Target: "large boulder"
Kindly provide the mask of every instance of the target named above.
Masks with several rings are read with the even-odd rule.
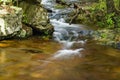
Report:
[[[47,12],[47,10],[42,7],[40,3],[42,1],[40,0],[30,0],[32,1],[24,0],[26,1],[21,1],[19,5],[19,6],[23,8],[23,13],[24,11],[23,18],[23,22],[26,24],[30,25],[34,30],[34,32],[39,33],[39,35],[47,35],[48,37],[48,35],[52,36],[53,30],[53,26],[50,24]]]
[[[14,38],[18,37],[21,38],[25,38],[31,35],[32,35],[32,29],[29,27],[24,26],[23,28],[22,23],[22,19],[23,13],[22,8],[19,8],[14,6],[10,6],[4,5],[5,6],[1,6],[0,9],[0,40],[10,38]],[[24,32],[24,36],[23,34]]]
[[[21,24],[22,16],[22,8],[21,8],[10,6],[8,9],[7,6],[5,6],[3,7],[5,8],[1,7],[0,12],[0,40],[3,39],[12,37],[16,35],[22,28],[22,22]]]

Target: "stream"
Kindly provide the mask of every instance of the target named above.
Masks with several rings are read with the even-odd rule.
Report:
[[[41,4],[44,5],[45,8],[53,12],[48,13],[50,20],[51,24],[54,26],[54,30],[53,37],[54,41],[55,41],[63,45],[61,50],[58,50],[51,59],[63,59],[61,60],[65,59],[69,59],[75,57],[73,56],[77,56],[81,57],[81,51],[85,50],[83,49],[85,48],[82,48],[85,44],[87,40],[83,40],[79,38],[82,36],[88,34],[90,34],[90,31],[87,31],[87,27],[83,25],[77,24],[70,24],[66,22],[67,16],[68,18],[67,14],[73,11],[75,9],[71,8],[57,9],[54,7],[58,5],[54,2],[56,1],[50,0],[42,0]],[[72,49],[72,48],[74,44],[82,45],[81,46],[81,47],[76,48]]]
[[[69,13],[73,10],[75,10],[73,8],[57,9],[53,8],[56,6],[55,0],[42,0],[41,4],[43,4],[45,8],[53,12],[49,13],[48,13],[50,20],[51,23],[54,27],[53,40],[43,40],[38,36],[34,36],[27,39],[19,40],[18,39],[6,40],[0,41],[0,80],[119,80],[120,78],[120,51],[116,49],[114,49],[108,46],[104,46],[96,44],[96,42],[82,37],[84,36],[88,36],[93,30],[88,27],[90,26],[87,26],[79,24],[70,24],[66,22],[68,16],[66,15]],[[70,2],[75,2],[78,0],[67,0]]]

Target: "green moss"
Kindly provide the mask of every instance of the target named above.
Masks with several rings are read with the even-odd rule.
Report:
[[[67,6],[59,4],[58,4],[54,7],[57,9],[63,9]]]
[[[28,19],[27,14],[23,13],[23,18],[22,22],[24,23],[28,23]]]

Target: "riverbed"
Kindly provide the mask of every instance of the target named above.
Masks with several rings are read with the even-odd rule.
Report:
[[[59,44],[53,41],[48,41],[42,40],[38,37],[30,37],[32,38],[21,40],[4,40],[0,42],[0,80],[119,80],[120,76],[119,77],[120,71],[120,57],[119,50],[115,49],[105,46],[101,46],[96,44],[92,41],[88,41],[85,45],[84,50],[80,52],[81,54],[81,56],[76,56],[65,59],[53,59],[54,54],[59,50],[62,49],[62,45]]]
[[[42,0],[42,4],[44,5],[46,9],[50,9],[52,12],[47,14],[49,14],[50,21],[53,26],[54,26],[53,39],[49,40],[44,40],[39,36],[35,36],[25,39],[18,39],[6,40],[0,41],[0,80],[119,80],[120,78],[120,50],[111,48],[112,47],[100,45],[90,38],[89,38],[85,36],[90,36],[93,30],[87,26],[80,24],[70,24],[66,22],[67,14],[73,10],[75,10],[71,8],[61,9],[55,9],[54,6],[56,4],[54,0]],[[73,1],[78,1],[76,0],[70,0]]]

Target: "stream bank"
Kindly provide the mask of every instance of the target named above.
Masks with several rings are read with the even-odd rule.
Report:
[[[58,1],[52,1],[57,3],[58,4],[53,7],[55,8],[62,9],[67,8],[65,9],[69,8],[70,13],[67,11],[66,10],[68,17],[64,17],[68,23],[85,24],[90,26],[93,27],[93,25],[98,27],[96,27],[96,31],[91,33],[91,31],[86,35],[85,36],[93,38],[93,39],[98,41],[98,44],[106,45],[114,47],[119,49],[120,45],[120,32],[119,28],[113,28],[114,25],[112,19],[115,18],[116,20],[116,16],[113,15],[115,14],[106,14],[105,9],[104,11],[104,6],[102,6],[95,0],[89,1],[85,0],[87,1],[70,0],[72,1],[68,0],[69,1],[65,0],[65,1],[60,0]],[[53,24],[52,26],[48,17],[53,14],[48,14],[48,12],[53,12],[55,11],[49,8],[51,7],[47,7],[46,10],[42,4],[41,5],[41,0],[30,1],[26,0],[20,0],[19,2],[19,6],[22,7],[23,11],[23,21],[24,25],[20,25],[24,27],[16,31],[11,34],[10,35],[8,30],[7,32],[8,32],[7,36],[3,36],[3,33],[0,33],[0,39],[15,38],[26,38],[34,34],[36,34],[42,36],[44,37],[42,38],[48,39],[52,38],[52,35],[54,31],[53,26]],[[53,16],[57,18],[57,20],[58,20],[60,16],[58,13],[57,15]],[[61,12],[62,15],[66,14],[64,10],[63,12]],[[78,8],[79,8],[79,12],[76,12]],[[77,5],[73,5],[76,4],[77,2]],[[52,5],[47,4],[50,6]],[[103,5],[105,4],[103,3],[102,3]],[[74,15],[76,17],[73,17]],[[81,31],[84,32],[86,31]],[[105,27],[106,25],[106,29]],[[73,18],[73,21],[72,19]],[[118,21],[119,23],[119,20]],[[6,29],[7,31],[7,28]],[[110,35],[112,36],[109,36]]]
[[[30,1],[26,0],[22,1],[20,0],[19,3],[19,7],[12,6],[8,5],[1,5],[0,8],[0,40],[7,39],[16,38],[20,39],[24,38],[28,38],[30,36],[34,35],[38,34],[37,35],[42,37],[46,39],[51,39],[52,37],[53,31],[54,31],[53,27],[50,23],[47,12],[47,10],[41,6],[43,5],[39,4],[41,3],[41,0],[39,1]]]
[[[6,40],[0,41],[0,80],[119,80],[120,78],[120,51],[116,49],[114,49],[108,46],[104,46],[96,44],[97,40],[96,42],[91,39],[83,37],[86,36],[90,36],[93,31],[92,29],[87,26],[78,24],[70,24],[66,22],[67,14],[73,10],[75,10],[71,8],[61,9],[57,9],[53,7],[56,5],[53,0],[42,0],[42,4],[53,12],[48,13],[50,19],[50,23],[54,26],[54,30],[53,35],[54,41],[52,40],[42,40],[41,37],[37,36],[33,36],[26,39],[18,39]],[[69,1],[73,1],[75,0],[71,0]],[[26,0],[29,1],[31,0]]]
[[[66,7],[63,3],[70,7],[74,7],[75,9],[74,11],[69,14],[69,17],[67,21],[69,23],[73,22],[71,23],[81,24],[85,24],[89,26],[94,29],[95,29],[92,34],[90,34],[93,40],[97,40],[98,42],[98,44],[109,46],[113,47],[114,48],[120,49],[120,30],[119,28],[120,24],[119,26],[120,21],[119,19],[119,15],[115,16],[117,15],[114,13],[107,13],[106,6],[105,7],[106,3],[104,2],[105,1],[101,2],[95,0],[91,1],[83,1],[77,2],[70,4],[69,1],[65,0],[66,1],[59,0],[58,4],[62,4],[60,6]]]

